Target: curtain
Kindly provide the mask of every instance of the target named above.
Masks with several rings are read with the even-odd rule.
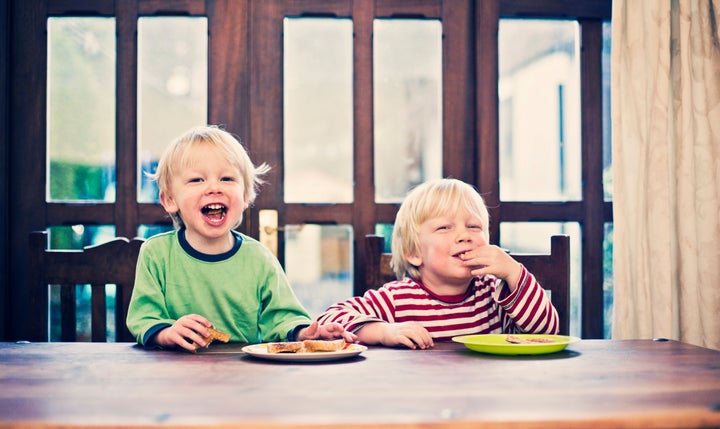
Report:
[[[613,338],[668,338],[720,350],[720,30],[720,0],[613,0],[612,33],[612,122],[614,234],[614,291]]]

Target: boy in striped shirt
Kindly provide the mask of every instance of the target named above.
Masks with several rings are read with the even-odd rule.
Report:
[[[348,331],[354,332],[362,343],[425,349],[433,346],[435,341],[447,341],[459,335],[505,333],[524,333],[557,334],[559,327],[558,314],[534,276],[502,249],[489,243],[489,214],[481,196],[471,185],[455,179],[440,179],[427,182],[410,191],[397,213],[392,238],[392,266],[398,280],[331,306],[316,319],[322,324],[339,323]]]

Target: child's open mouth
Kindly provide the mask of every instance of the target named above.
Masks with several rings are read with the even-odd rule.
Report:
[[[210,221],[214,223],[221,222],[225,217],[227,210],[226,206],[216,203],[214,204],[210,204],[202,208],[202,212],[205,217]]]
[[[464,250],[459,252],[458,252],[452,255],[452,257],[457,259],[464,260],[463,255],[464,255],[470,250]]]

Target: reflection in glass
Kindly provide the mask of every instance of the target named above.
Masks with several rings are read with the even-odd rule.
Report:
[[[430,179],[442,177],[442,24],[439,20],[382,19],[374,21],[373,48],[374,150],[376,202],[400,202],[411,187]]]
[[[505,201],[519,201],[579,200],[581,195],[580,110],[579,84],[578,25],[576,21],[509,20],[501,19],[499,26],[499,112],[500,198]]]
[[[500,246],[515,253],[550,253],[550,236],[557,234],[565,234],[570,236],[571,285],[570,296],[570,335],[580,337],[581,327],[582,266],[581,247],[581,234],[580,225],[575,222],[501,222],[500,227]]]
[[[146,239],[158,234],[173,230],[174,229],[173,225],[169,224],[151,225],[143,225],[138,226],[137,236]]]
[[[353,228],[349,225],[326,225],[305,224],[301,225],[286,225],[285,230],[285,268],[290,284],[303,305],[313,317],[325,310],[328,306],[351,297],[353,293]]]
[[[603,301],[604,333],[604,338],[608,339],[611,338],[612,332],[613,304],[614,304],[613,291],[614,282],[613,279],[613,261],[614,223],[604,223],[604,229],[603,252]]]
[[[611,201],[613,193],[612,166],[612,146],[611,109],[611,24],[605,21],[602,26],[603,30],[603,47],[601,55],[602,67],[602,118],[603,140],[603,181],[604,197],[605,201]]]
[[[48,201],[67,200],[114,202],[115,198],[115,66],[116,62],[115,23],[113,18],[65,18],[49,18],[47,23],[48,51],[47,78],[47,139],[48,155],[46,197]]]
[[[147,203],[159,202],[156,184],[146,178],[146,173],[154,172],[161,154],[173,139],[191,127],[207,124],[207,90],[208,38],[207,17],[143,17],[138,20],[138,201]]]
[[[384,246],[383,253],[391,253],[392,237],[393,230],[394,228],[394,224],[380,223],[375,225],[375,229],[374,233],[383,237],[384,239]]]
[[[353,28],[351,19],[319,18],[284,18],[283,67],[284,200],[289,203],[348,203],[353,201]]]

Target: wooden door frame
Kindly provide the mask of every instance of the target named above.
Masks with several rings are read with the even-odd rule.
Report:
[[[368,1],[337,0],[323,2],[301,1],[266,0],[261,3],[254,3],[251,15],[253,42],[251,53],[254,66],[251,71],[251,103],[252,107],[250,149],[256,162],[266,162],[273,167],[266,186],[255,203],[257,209],[278,209],[279,224],[332,223],[353,225],[354,253],[354,267],[364,267],[363,247],[365,235],[374,233],[376,223],[393,223],[399,204],[376,204],[373,170],[372,47],[372,25],[375,18],[419,17],[440,19],[443,23],[443,174],[472,182],[474,166],[465,160],[474,158],[474,64],[472,60],[472,2],[468,0],[448,2],[442,0],[397,2],[388,0]],[[354,177],[353,202],[345,204],[285,204],[282,192],[283,174],[282,146],[283,142],[282,109],[282,19],[286,16],[324,16],[351,17],[353,21],[354,97]],[[364,280],[361,269],[356,269],[354,281],[355,294],[362,290]],[[256,233],[257,215],[257,210],[250,218],[251,233]],[[278,258],[284,261],[284,254],[280,245]],[[458,44],[454,39],[463,39]]]

